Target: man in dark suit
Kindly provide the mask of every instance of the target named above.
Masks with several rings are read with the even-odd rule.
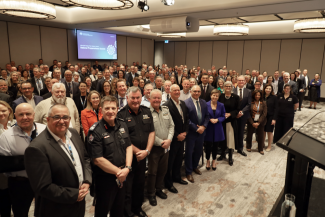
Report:
[[[209,84],[208,81],[208,76],[209,78],[208,74],[202,74],[201,81],[203,82],[199,85],[202,91],[200,97],[200,99],[202,99],[206,101],[207,102],[211,100],[211,99],[210,95],[211,91],[215,88]]]
[[[113,69],[111,66],[109,69],[105,69],[103,74],[104,76],[100,81],[98,77],[98,81],[99,80],[96,87],[96,89],[100,94],[103,90],[103,86],[102,88],[104,82],[107,81],[109,81],[111,83],[112,78],[113,78],[111,74],[111,72]]]
[[[133,80],[134,78],[139,76],[138,72],[137,74],[137,69],[136,67],[132,67],[131,65],[131,72],[129,74],[128,78],[127,83],[130,87],[133,86]]]
[[[49,70],[53,72],[54,68],[54,66],[56,66],[58,62],[57,60],[53,60],[53,64],[54,65],[50,66]]]
[[[58,217],[83,217],[85,214],[85,197],[88,193],[89,187],[92,181],[92,174],[90,166],[90,160],[85,149],[85,147],[77,131],[72,128],[68,129],[70,120],[69,111],[65,105],[57,104],[50,109],[47,121],[47,128],[35,139],[31,143],[25,152],[25,165],[27,174],[32,188],[35,193],[35,216]]]
[[[182,78],[183,76],[182,69],[183,68],[179,67],[177,69],[177,74],[175,74],[176,82],[176,84],[178,84],[181,90],[183,89],[181,83],[182,85]]]
[[[33,71],[34,77],[29,80],[32,85],[34,88],[34,94],[40,96],[40,92],[45,86],[46,88],[45,81],[45,80],[41,75],[39,68],[34,68]]]
[[[0,92],[0,100],[7,102],[10,106],[12,105],[12,101],[11,100],[10,95]]]
[[[183,101],[179,100],[180,94],[180,89],[178,85],[172,85],[170,89],[171,100],[169,100],[163,105],[167,106],[174,122],[175,127],[174,130],[174,135],[170,147],[167,171],[165,177],[165,185],[169,191],[174,193],[178,193],[177,189],[173,186],[173,182],[176,182],[185,185],[189,183],[181,179],[181,172],[180,172],[183,160],[184,146],[185,139],[187,135],[188,131],[188,123],[189,123],[187,107]]]
[[[98,69],[99,71],[103,71],[102,66],[98,64],[98,61],[95,61],[95,65],[93,65],[93,69]]]
[[[33,108],[34,109],[39,102],[43,100],[43,97],[35,95],[33,95],[34,88],[33,87],[30,81],[24,81],[23,83],[22,81],[21,87],[22,93],[23,95],[21,96],[12,103],[12,108],[14,112],[17,106],[22,103],[26,103],[30,104]]]
[[[283,89],[285,84],[289,84],[291,86],[293,94],[297,96],[298,92],[298,88],[296,83],[295,81],[291,81],[290,78],[290,74],[287,72],[286,71],[283,75],[283,84],[281,81],[281,85],[279,81],[278,89],[278,93],[282,93]]]
[[[73,95],[77,95],[80,94],[79,85],[79,83],[72,81],[72,72],[70,70],[66,70],[65,73],[65,77],[61,79],[61,81],[60,82],[64,84],[66,89],[66,97],[70,97],[73,98]]]
[[[85,109],[87,106],[87,95],[88,97],[87,88],[87,84],[83,81],[79,83],[79,87],[80,93],[73,96],[73,99],[78,110],[79,116],[80,118],[81,116],[81,111]]]
[[[237,88],[233,88],[233,93],[239,96],[240,98],[240,110],[237,116],[238,134],[238,147],[236,147],[238,153],[239,153],[244,156],[248,156],[247,155],[243,150],[244,131],[247,120],[250,116],[251,104],[252,99],[251,92],[250,90],[244,87],[245,83],[245,77],[240,75],[237,79],[237,84],[238,84]]]
[[[89,73],[87,71],[85,67],[83,67],[81,68],[80,79],[81,81],[85,81],[85,78],[88,77],[89,77]]]
[[[194,85],[191,89],[191,97],[184,101],[188,110],[189,118],[189,130],[186,139],[185,164],[187,180],[194,183],[194,180],[192,175],[192,171],[200,175],[202,174],[197,167],[201,156],[203,151],[203,146],[205,134],[205,130],[207,127],[209,120],[209,115],[206,103],[204,100],[199,98],[201,94],[201,89],[199,85]]]
[[[253,87],[255,83],[258,79],[257,76],[257,71],[256,70],[252,70],[251,80],[252,82]]]

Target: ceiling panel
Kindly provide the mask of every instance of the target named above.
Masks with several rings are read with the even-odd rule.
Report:
[[[306,12],[301,12],[291,13],[277,14],[284,19],[296,19],[311,18],[320,17],[321,19],[322,15],[319,11],[308,11]]]
[[[249,22],[257,22],[270,21],[274,21],[281,20],[281,19],[272,14],[270,15],[266,15],[256,16],[240,17],[240,18]]]
[[[233,23],[241,23],[246,22],[242,20],[237,18],[224,18],[222,19],[210,19],[209,21],[220,24]]]
[[[200,26],[210,25],[214,25],[215,23],[204,20],[200,20],[199,23]]]

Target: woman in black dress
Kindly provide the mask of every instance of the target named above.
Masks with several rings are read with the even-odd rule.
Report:
[[[268,146],[266,150],[267,152],[271,150],[272,146],[271,145],[273,141],[273,135],[274,127],[276,123],[277,116],[278,110],[278,101],[276,95],[274,95],[273,85],[271,84],[266,84],[263,91],[264,100],[266,101],[267,107],[267,114],[266,118],[267,120],[266,124],[264,128],[264,142],[267,134],[268,140]]]
[[[280,94],[277,96],[278,100],[278,116],[276,122],[274,136],[274,143],[276,143],[289,129],[293,127],[294,119],[294,115],[295,111],[298,107],[299,106],[298,99],[292,92],[292,88],[289,84],[285,84],[283,92],[285,93]]]
[[[216,160],[220,161],[225,158],[225,150],[227,146],[229,150],[229,165],[232,166],[233,164],[233,158],[232,160],[233,151],[237,146],[238,148],[237,133],[237,121],[236,116],[237,116],[240,109],[240,104],[239,102],[240,100],[238,95],[231,93],[232,89],[232,81],[228,81],[224,83],[225,93],[221,94],[218,101],[224,104],[225,110],[226,110],[226,114],[225,115],[226,119],[223,123],[223,128],[225,135],[225,139],[222,143],[221,146],[222,152],[221,156]]]
[[[319,103],[320,95],[320,86],[322,85],[322,81],[318,73],[315,74],[315,79],[312,79],[310,82],[309,96],[310,104],[310,109],[312,108],[312,104],[314,104],[314,109],[316,109],[316,104]]]

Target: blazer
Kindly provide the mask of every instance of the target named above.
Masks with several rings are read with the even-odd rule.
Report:
[[[34,88],[33,94],[34,92],[34,94],[39,96],[40,94],[38,91],[36,82],[35,77],[32,78],[28,80],[28,82],[29,80]],[[41,79],[43,84],[43,88],[46,87],[45,83],[45,79],[42,77],[39,78]]]
[[[204,100],[199,98],[199,101],[201,109],[202,116],[200,124],[198,121],[197,113],[196,108],[192,99],[192,97],[191,97],[184,101],[186,106],[188,110],[189,120],[189,132],[187,136],[187,139],[197,139],[203,137],[204,139],[206,132],[205,130],[203,134],[200,134],[196,132],[198,128],[197,125],[201,126],[203,125],[206,129],[210,119],[206,103]]]
[[[203,91],[203,85],[201,84],[199,85],[201,89],[201,93],[200,98],[206,101],[207,102],[211,100],[210,92],[211,94],[211,92],[214,88],[212,85],[208,84],[207,85],[205,97],[204,98]]]
[[[87,137],[88,133],[88,132],[91,126],[95,123],[102,119],[102,114],[99,110],[98,116],[98,120],[97,121],[97,116],[93,110],[88,110],[87,108],[81,111],[81,121],[84,132]]]
[[[269,95],[269,97],[265,99],[267,106],[267,117],[272,116],[272,120],[277,120],[278,112],[278,100],[276,95]]]
[[[45,86],[40,92],[40,96],[42,96],[48,93],[49,93],[49,91],[47,87]]]
[[[225,113],[226,113],[224,105],[220,102],[217,102],[217,108],[214,115],[212,108],[211,107],[211,101],[207,102],[207,104],[208,110],[210,118],[211,119],[218,119],[218,122],[215,124],[213,124],[209,121],[206,131],[205,140],[207,142],[217,142],[225,140],[225,138],[222,123],[225,119]]]
[[[290,79],[289,84],[292,88],[292,91],[294,95],[297,95],[298,94],[298,90],[297,83],[293,81],[291,81]],[[284,85],[284,81],[281,82],[281,84],[279,80],[278,87],[278,96],[280,92],[281,93],[282,93]]]
[[[265,101],[262,101],[264,102],[260,104],[260,116],[258,122],[262,126],[266,124],[267,120],[266,115],[267,117],[267,105]],[[254,123],[254,121],[252,117],[252,113],[254,105],[254,101],[251,105],[251,111],[250,109],[251,116],[248,120],[249,123],[252,124]]]
[[[252,91],[253,89],[254,91],[254,85],[253,85],[250,83],[246,83],[246,88]]]
[[[73,90],[72,94],[73,96],[76,95],[80,94],[79,85],[79,83],[72,81],[72,88]],[[70,94],[68,92],[68,85],[66,80],[64,79],[66,78],[62,78],[61,80],[61,84],[62,82],[65,86],[66,90],[66,97],[70,97]]]
[[[12,101],[10,95],[3,93],[0,92],[0,100],[7,102],[11,107],[12,105]]]
[[[243,98],[244,99],[240,100],[240,110],[238,111],[242,111],[244,113],[242,117],[240,118],[246,119],[250,117],[250,109],[252,98],[251,90],[244,88],[243,91]],[[237,95],[239,87],[235,88],[232,89],[233,93]]]
[[[30,184],[35,194],[35,210],[34,215],[40,217],[46,216],[47,217],[80,217],[85,211],[85,200],[77,202],[79,191],[79,180],[75,168],[67,154],[66,154],[47,129],[45,129],[40,135],[33,140],[25,152],[25,166]],[[79,155],[84,177],[84,182],[91,184],[92,180],[92,174],[90,164],[90,160],[86,151],[85,146],[78,133],[75,129],[69,128],[71,135],[71,139]]]
[[[128,75],[127,80],[126,78],[127,83],[130,87],[133,86],[133,75],[132,77],[131,73],[129,73],[125,75]],[[139,77],[139,74],[137,73],[135,73],[135,77]]]
[[[79,94],[73,96],[73,99],[78,110],[79,116],[80,118],[81,116],[81,111],[85,109],[87,106],[87,99],[88,93],[86,93],[86,100],[84,105],[82,104],[81,99],[81,95]]]
[[[48,98],[52,97],[52,92],[49,92],[47,93],[43,95],[42,94],[43,100],[49,99]]]
[[[188,134],[189,129],[189,125],[188,110],[184,101],[180,100],[180,105],[182,110],[184,121],[184,123],[182,117],[174,102],[172,101],[174,100],[168,100],[163,104],[169,108],[170,115],[171,115],[175,126],[174,129],[174,134],[173,138],[172,143],[181,143],[185,141],[186,140],[180,141],[178,141],[177,136],[181,133],[185,132]]]
[[[27,103],[26,99],[22,96],[18,98],[14,101],[13,100],[12,106],[13,112],[15,112],[15,108],[20,104],[23,103]],[[44,99],[43,98],[43,97],[35,95],[34,94],[34,98],[35,106]]]

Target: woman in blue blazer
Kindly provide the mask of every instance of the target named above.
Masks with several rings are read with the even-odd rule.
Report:
[[[213,157],[212,165],[212,169],[216,171],[216,159],[219,142],[223,141],[225,138],[222,123],[225,119],[225,108],[223,104],[219,102],[218,101],[219,97],[221,93],[219,90],[215,89],[213,90],[212,90],[210,95],[211,99],[211,101],[207,102],[207,105],[210,118],[206,131],[205,140],[205,150],[207,162],[206,165],[206,169],[210,171],[210,156],[212,151],[212,159]]]

